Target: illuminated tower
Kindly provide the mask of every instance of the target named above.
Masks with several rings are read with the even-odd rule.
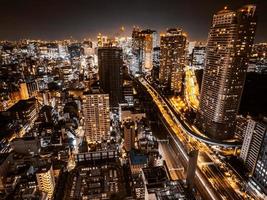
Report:
[[[133,147],[134,149],[135,137],[135,125],[133,121],[129,121],[124,124],[124,146],[126,151],[129,152]]]
[[[248,171],[248,175],[252,177],[252,181],[256,183],[259,187],[261,192],[267,194],[267,178],[266,180],[267,174],[267,125],[265,120],[264,119],[262,120],[248,119],[246,128],[244,131],[244,138],[240,154],[240,158],[243,162],[245,166]]]
[[[84,94],[83,105],[84,125],[85,133],[86,138],[89,143],[96,142],[100,142],[103,140],[108,140],[109,138],[110,127],[109,106],[109,95],[107,94],[95,93],[86,93]]]
[[[212,25],[210,29],[206,51],[206,63],[202,82],[200,108],[197,122],[206,135],[212,138],[219,139],[230,139],[234,134],[233,130],[245,79],[248,57],[250,54],[254,39],[256,26],[256,22],[255,11],[256,7],[252,5],[247,5],[236,11],[232,11],[225,8],[214,15]]]
[[[160,49],[161,53],[160,54],[160,64],[159,81],[161,85],[166,87],[177,92],[181,92],[182,86],[183,69],[185,60],[186,37],[186,36],[182,31],[181,29],[168,29],[166,34],[162,34],[160,38]]]
[[[139,72],[146,73],[150,73],[152,69],[153,65],[153,49],[158,46],[158,35],[156,31],[148,29],[144,30],[140,30],[139,28],[134,28],[132,34],[132,47],[133,53],[136,58],[136,63],[135,63]]]
[[[122,68],[123,64],[122,55],[122,49],[118,47],[103,47],[98,49],[98,53],[99,75],[99,79],[101,88],[104,92],[109,94],[110,100],[110,106],[114,107],[118,107],[118,104],[121,102],[122,98]]]
[[[53,194],[55,186],[55,182],[52,165],[50,164],[46,166],[41,168],[36,172],[36,176],[39,190],[44,192],[47,193],[49,199],[52,199]]]

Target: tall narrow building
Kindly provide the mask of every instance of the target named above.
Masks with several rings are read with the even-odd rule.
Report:
[[[247,119],[247,124],[244,135],[244,138],[241,150],[240,155],[241,160],[243,161],[250,175],[252,175],[255,169],[259,153],[261,148],[262,142],[266,132],[266,125],[263,123],[256,121],[252,119]]]
[[[83,106],[84,124],[85,136],[88,143],[99,142],[110,139],[109,138],[110,128],[110,118],[109,114],[110,110],[109,105],[109,95],[98,92],[93,92],[95,93],[84,93]]]
[[[134,64],[135,66],[135,70],[139,72],[140,73],[150,73],[153,67],[153,49],[158,46],[158,35],[156,31],[148,29],[144,30],[140,30],[139,28],[134,28],[132,34],[132,52],[136,59]]]
[[[162,34],[160,38],[160,62],[159,81],[161,85],[176,92],[181,92],[182,88],[183,67],[184,67],[185,60],[186,36],[182,31],[182,30],[177,28],[173,28],[167,30],[166,34]]]
[[[121,102],[122,98],[122,68],[123,64],[122,53],[122,49],[118,47],[103,47],[98,49],[98,53],[99,75],[99,79],[101,88],[104,92],[109,94],[110,100],[110,106],[113,107],[118,107],[118,104]]]
[[[254,5],[247,5],[236,11],[229,10],[226,8],[220,11],[214,15],[212,25],[210,29],[206,51],[206,62],[203,77],[201,92],[200,110],[197,119],[198,126],[208,137],[221,140],[232,138],[234,134],[235,119],[238,111],[246,74],[248,58],[250,54],[254,39],[256,26],[255,7]]]
[[[260,189],[266,196],[267,192],[267,131],[266,118],[264,122],[264,120],[257,121],[253,119],[248,119],[247,124],[244,135],[244,138],[240,154],[240,158],[243,162],[245,166],[248,171],[250,177],[252,177],[251,181],[254,185],[259,186]]]

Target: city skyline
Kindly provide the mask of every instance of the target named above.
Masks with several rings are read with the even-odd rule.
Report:
[[[108,200],[267,200],[267,43],[265,21],[267,14],[262,11],[267,7],[266,3],[250,4],[251,0],[205,0],[201,1],[169,0],[124,1],[120,0],[37,1],[29,0],[12,1],[2,0],[4,8],[0,13],[0,200],[72,200],[83,199]],[[12,41],[1,39],[5,35],[19,40]],[[259,42],[255,36],[262,39],[266,42]],[[20,39],[27,36],[32,38]]]
[[[211,3],[207,0],[201,1],[186,1],[182,0],[176,1],[172,0],[164,1],[160,0],[152,1],[153,0],[128,2],[116,0],[111,3],[104,1],[100,4],[99,1],[87,1],[79,0],[74,2],[70,1],[37,1],[28,0],[19,2],[3,0],[0,6],[4,8],[0,14],[0,23],[2,27],[0,31],[0,40],[7,40],[33,39],[52,40],[56,40],[67,39],[73,37],[74,39],[95,38],[98,33],[109,34],[112,36],[116,36],[121,26],[125,26],[125,35],[129,36],[134,25],[139,26],[144,29],[149,27],[160,32],[165,32],[167,28],[174,27],[182,28],[187,33],[190,40],[201,40],[206,41],[211,23],[212,14],[226,6],[233,10],[248,3],[257,3],[258,7],[257,12],[259,18],[256,35],[256,42],[264,42],[267,31],[265,24],[267,20],[267,14],[264,9],[267,3],[266,1],[250,0],[239,0],[235,1],[225,0],[221,0]],[[197,15],[192,15],[192,13],[197,13]]]

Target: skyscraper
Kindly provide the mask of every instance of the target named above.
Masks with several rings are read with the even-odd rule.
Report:
[[[98,57],[99,71],[99,75],[100,85],[104,92],[109,94],[110,100],[110,106],[113,107],[118,107],[118,104],[121,102],[122,98],[122,68],[123,64],[122,55],[122,49],[117,47],[103,47],[98,49]]]
[[[261,146],[255,168],[252,178],[261,189],[264,193],[266,196],[267,194],[267,140],[266,125],[265,128],[265,134],[263,140],[262,138]]]
[[[153,49],[158,46],[158,36],[156,31],[148,29],[144,30],[140,30],[139,28],[134,28],[132,34],[132,52],[136,59],[135,64],[137,69],[136,70],[143,73],[150,73],[152,69],[153,65]]]
[[[50,164],[49,164],[46,166],[41,168],[36,172],[36,176],[39,190],[44,192],[47,193],[48,199],[52,199],[52,198],[54,191],[55,186],[55,182],[52,165]]]
[[[230,139],[234,134],[234,130],[235,120],[238,110],[246,74],[247,64],[249,54],[250,54],[254,39],[256,26],[255,7],[254,5],[247,5],[236,11],[232,11],[225,8],[214,15],[212,25],[210,29],[206,51],[206,63],[202,82],[200,108],[197,120],[198,126],[208,137],[219,139]]]
[[[267,193],[267,126],[265,122],[261,121],[257,121],[253,119],[248,119],[246,129],[244,134],[244,138],[240,154],[240,157],[243,162],[248,170],[249,176],[251,176],[253,181],[259,186],[266,195]]]
[[[100,142],[103,140],[108,140],[109,138],[110,126],[110,120],[109,111],[110,113],[109,104],[109,96],[110,95],[97,92],[98,93],[86,93],[84,94],[83,105],[84,125],[86,138],[88,143],[96,142]]]
[[[197,45],[199,46],[195,46],[192,50],[192,56],[191,54],[192,64],[191,62],[192,67],[199,69],[202,69],[204,67],[206,51],[206,47],[203,45]]]
[[[167,30],[166,34],[162,34],[160,38],[160,52],[161,50],[160,57],[160,64],[159,81],[161,85],[169,89],[174,89],[179,92],[180,92],[182,88],[182,84],[183,70],[185,59],[186,36],[181,29],[176,28],[172,28]],[[172,84],[172,80],[177,82]]]
[[[135,125],[133,121],[129,121],[125,123],[124,124],[124,146],[126,151],[129,152],[133,147],[134,149],[135,137]]]
[[[260,150],[262,142],[266,132],[266,126],[262,123],[256,121],[252,119],[248,119],[246,129],[244,134],[244,138],[241,150],[240,155],[241,160],[243,161],[250,174],[251,175],[252,175],[255,169],[257,160]]]
[[[160,63],[160,47],[155,47],[153,50],[153,69],[151,71],[151,76],[153,80],[153,81],[158,83],[159,79],[159,75]]]

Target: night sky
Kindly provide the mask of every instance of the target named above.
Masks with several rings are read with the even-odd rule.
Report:
[[[50,40],[59,39],[66,39],[72,37],[76,39],[81,39],[85,37],[94,39],[99,32],[112,36],[118,31],[120,26],[125,26],[126,30],[125,34],[130,34],[132,30],[133,25],[137,25],[143,28],[150,28],[155,29],[161,32],[170,27],[181,27],[189,34],[189,39],[196,40],[206,40],[213,14],[217,11],[221,9],[226,5],[230,8],[238,8],[247,3],[256,1],[242,0],[130,0],[48,0],[0,0],[0,40],[16,40],[25,38],[36,39],[46,39]],[[267,42],[267,0],[257,1],[258,5],[258,28],[256,38],[256,42]]]

